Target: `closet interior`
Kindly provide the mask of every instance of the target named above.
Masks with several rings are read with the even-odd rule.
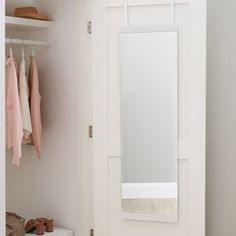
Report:
[[[79,139],[83,129],[80,120],[82,109],[79,90],[81,89],[80,74],[81,74],[79,62],[84,60],[79,52],[81,44],[81,37],[87,38],[85,9],[81,9],[80,2],[75,0],[67,1],[49,0],[51,1],[27,0],[20,1],[14,0],[5,0],[6,8],[5,27],[6,58],[11,53],[17,64],[18,69],[23,53],[26,63],[26,72],[28,72],[30,57],[33,53],[38,67],[39,87],[41,98],[42,144],[42,154],[38,160],[34,145],[22,145],[22,156],[18,167],[12,165],[12,150],[6,150],[6,209],[10,212],[16,212],[27,220],[42,217],[53,218],[55,226],[67,229],[75,235],[79,233],[79,206],[80,202],[79,187],[80,176],[79,167],[80,161],[79,157],[80,147]],[[13,17],[15,8],[23,7],[32,6],[36,8],[40,14],[48,15],[48,21]],[[54,235],[68,235],[59,233]],[[84,26],[83,31],[80,26]]]

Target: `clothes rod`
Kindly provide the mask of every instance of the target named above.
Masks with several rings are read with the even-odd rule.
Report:
[[[23,39],[10,38],[6,38],[5,41],[6,44],[24,45],[39,46],[50,46],[51,44],[47,42],[42,41],[38,41]]]

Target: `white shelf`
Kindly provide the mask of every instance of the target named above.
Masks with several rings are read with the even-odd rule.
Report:
[[[69,230],[67,230],[60,228],[55,227],[54,230],[54,232],[49,233],[45,232],[44,236],[73,236],[73,232]],[[32,236],[37,234],[34,233],[30,233],[26,234],[26,236]]]
[[[55,23],[51,21],[47,21],[37,20],[22,18],[18,17],[6,16],[5,19],[6,30],[21,31],[33,31],[45,29],[49,29],[54,27],[55,25]]]

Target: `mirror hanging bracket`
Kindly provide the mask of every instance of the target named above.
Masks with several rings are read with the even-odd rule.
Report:
[[[170,24],[173,24],[171,25],[175,24],[175,0],[170,0]]]
[[[129,24],[128,9],[128,0],[124,0],[124,25],[126,28]]]

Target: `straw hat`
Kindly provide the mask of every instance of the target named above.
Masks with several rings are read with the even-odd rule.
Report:
[[[15,17],[19,17],[32,19],[41,20],[48,20],[48,16],[43,15],[38,13],[37,9],[34,7],[19,7],[21,8],[16,8],[14,14]]]

